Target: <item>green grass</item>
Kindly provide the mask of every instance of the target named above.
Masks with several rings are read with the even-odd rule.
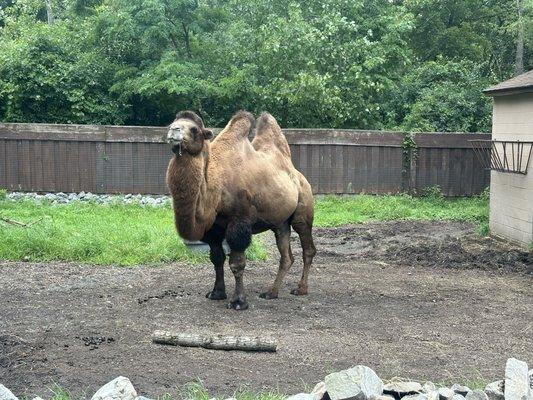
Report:
[[[33,225],[26,227],[13,226],[0,221],[0,259],[19,261],[69,261],[92,264],[136,265],[141,264],[159,264],[177,261],[191,263],[207,261],[208,255],[189,251],[176,234],[170,206],[158,207],[142,206],[138,204],[124,204],[102,205],[91,203],[73,203],[65,205],[55,205],[30,201],[16,202],[0,197],[0,217]],[[488,233],[488,196],[484,195],[470,198],[446,199],[433,191],[427,197],[413,197],[408,195],[374,196],[369,195],[316,197],[315,226],[334,226],[371,221],[405,220],[466,220],[478,224],[480,234]],[[256,238],[246,254],[251,260],[267,259],[267,251]]]
[[[206,254],[189,251],[175,232],[171,207],[144,207],[137,204],[118,204],[105,206],[96,204],[82,203],[63,205],[40,204],[32,201],[16,202],[0,200],[0,217],[33,225],[26,227],[13,226],[0,221],[0,259],[8,260],[39,261],[71,261],[92,264],[114,264],[119,265],[158,264],[176,261],[194,263],[209,260]],[[251,260],[266,259],[266,251],[256,239],[246,254]]]
[[[168,395],[164,396],[169,400],[175,398],[195,400],[208,400],[214,397],[209,393],[201,381],[186,384],[181,391],[177,393],[177,396]],[[242,388],[230,395],[221,398],[225,398],[232,397],[238,400],[282,400],[287,397],[275,391],[253,392],[245,388]]]
[[[157,398],[154,400],[208,400],[214,397],[209,393],[201,381],[196,381],[185,385],[179,389],[174,393],[168,393]],[[287,397],[275,391],[252,392],[246,389],[239,389],[234,393],[219,398],[223,399],[233,397],[239,400],[282,400]],[[50,389],[51,395],[50,400],[82,400],[86,398],[90,398],[90,396],[73,397],[69,391],[59,385],[55,385]],[[42,398],[46,399],[49,398],[45,396]]]
[[[361,223],[369,221],[412,220],[455,220],[470,221],[476,223],[481,234],[486,234],[488,222],[488,198],[485,194],[479,196],[464,198],[449,199],[436,195],[421,197],[415,197],[408,195],[374,196],[370,195],[346,196],[327,196],[317,199],[315,207],[315,226],[338,226],[352,223]]]

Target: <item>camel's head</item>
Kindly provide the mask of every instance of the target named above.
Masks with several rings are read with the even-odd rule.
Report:
[[[212,131],[205,128],[202,120],[198,115],[191,111],[182,111],[177,114],[175,119],[169,127],[169,130],[167,134],[167,141],[171,146],[173,151],[177,156],[181,156],[183,152],[193,155],[198,155],[202,150],[204,146],[204,141],[212,139],[213,135]]]

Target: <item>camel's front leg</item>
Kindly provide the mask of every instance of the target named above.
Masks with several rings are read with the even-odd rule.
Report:
[[[222,244],[217,242],[218,243],[210,244],[210,259],[214,266],[215,270],[215,282],[214,287],[212,291],[207,293],[206,297],[212,300],[222,300],[227,298],[225,287],[224,276],[224,263],[226,258]]]
[[[236,310],[244,310],[248,308],[248,304],[244,293],[243,276],[245,268],[246,262],[245,256],[244,252],[240,252],[232,250],[230,253],[229,260],[230,268],[234,275],[235,279],[235,292],[228,305],[228,308],[232,308]]]

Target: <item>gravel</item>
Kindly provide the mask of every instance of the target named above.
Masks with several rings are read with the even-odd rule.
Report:
[[[171,205],[171,200],[170,196],[160,195],[123,194],[112,195],[106,194],[96,194],[88,192],[72,193],[65,193],[61,192],[55,193],[16,192],[8,192],[6,197],[8,201],[20,202],[21,201],[33,201],[41,203],[49,203],[54,205],[58,205],[74,203],[92,203],[105,205],[120,204],[138,204],[144,206],[161,207]]]

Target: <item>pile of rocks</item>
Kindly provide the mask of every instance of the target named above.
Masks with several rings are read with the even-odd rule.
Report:
[[[333,373],[325,377],[324,381],[317,384],[311,393],[300,393],[290,397],[286,400],[399,400],[533,400],[533,370],[529,371],[527,364],[514,358],[507,359],[505,371],[505,379],[488,384],[484,390],[479,389],[473,390],[465,386],[455,384],[449,388],[445,387],[437,388],[433,382],[418,383],[420,382],[394,380],[387,383],[383,382],[373,370],[365,366],[360,365],[344,371]]]
[[[465,386],[455,384],[449,388],[445,387],[437,388],[433,382],[418,383],[420,382],[393,380],[385,384],[372,369],[361,365],[326,376],[324,381],[317,384],[311,393],[300,393],[289,397],[285,400],[433,400],[533,400],[533,370],[529,371],[526,362],[511,358],[506,362],[505,379],[491,383],[483,390],[478,389],[472,390]],[[151,400],[145,397],[138,395],[130,380],[124,377],[118,377],[102,387],[92,396],[91,400]],[[19,400],[10,390],[0,384],[0,400]],[[39,396],[32,400],[42,400]],[[235,400],[233,397],[225,400]]]
[[[31,200],[39,202],[44,202],[54,204],[67,204],[77,202],[81,202],[103,204],[107,205],[112,204],[136,204],[156,207],[170,205],[170,196],[165,196],[130,194],[120,195],[94,194],[89,192],[71,193],[62,193],[64,192],[42,194],[31,192],[8,192],[6,198],[11,201],[18,201]]]

